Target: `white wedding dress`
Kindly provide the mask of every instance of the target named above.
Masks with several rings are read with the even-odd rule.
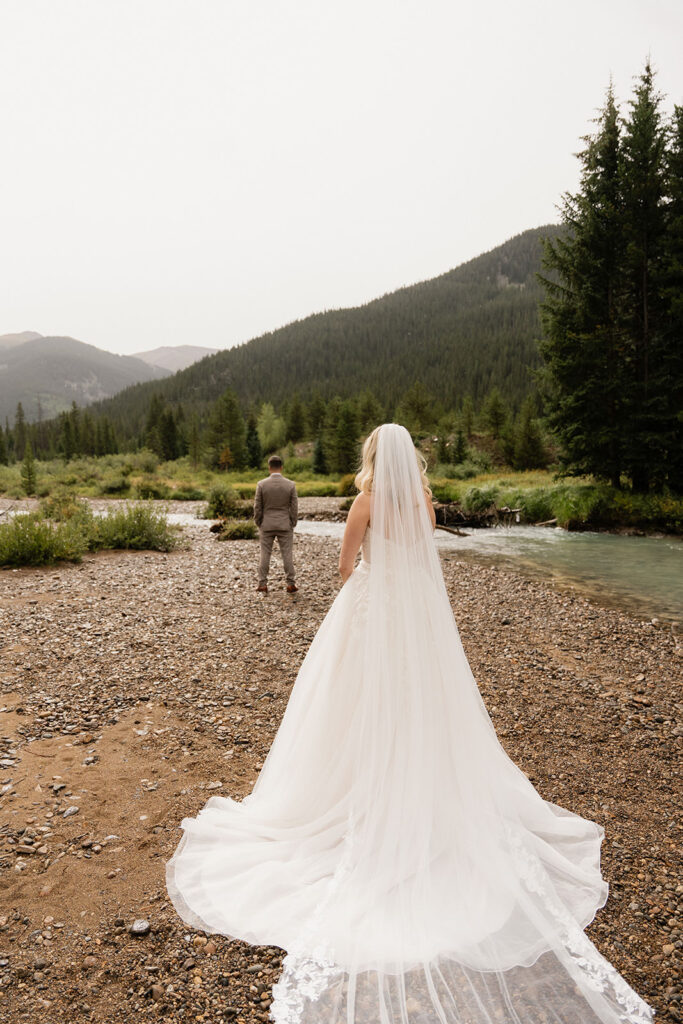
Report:
[[[444,584],[412,442],[405,428],[384,424],[379,435],[372,494],[371,525],[363,541],[362,560],[335,599],[302,664],[282,722],[252,793],[241,802],[213,796],[195,819],[183,819],[184,836],[167,867],[167,889],[182,919],[197,928],[287,950],[282,976],[274,989],[271,1017],[279,1024],[649,1024],[654,1014],[583,933],[609,892],[599,867],[603,828],[543,799],[500,746],[465,657]]]

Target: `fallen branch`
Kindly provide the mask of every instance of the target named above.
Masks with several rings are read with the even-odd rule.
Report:
[[[446,525],[437,524],[436,529],[442,530],[451,534],[462,537],[466,537],[470,536],[470,534],[456,528],[445,526]]]

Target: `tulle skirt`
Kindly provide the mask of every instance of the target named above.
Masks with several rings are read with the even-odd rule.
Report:
[[[270,1016],[280,1024],[409,1024],[606,1024],[651,1022],[653,1013],[586,937],[583,930],[607,899],[608,887],[599,870],[603,828],[541,798],[500,746],[471,674],[447,600],[428,575],[412,582],[410,621],[400,622],[401,608],[388,603],[371,615],[370,567],[364,560],[340,591],[303,661],[279,730],[252,793],[241,802],[213,796],[195,818],[182,820],[183,837],[167,868],[167,890],[180,916],[193,927],[287,950],[282,976],[275,986]],[[374,652],[378,634],[389,619],[396,648],[378,660]]]

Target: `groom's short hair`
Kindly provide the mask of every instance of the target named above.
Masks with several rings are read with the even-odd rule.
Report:
[[[274,454],[269,457],[268,462],[268,467],[271,469],[280,469],[283,465],[283,460],[278,454]]]

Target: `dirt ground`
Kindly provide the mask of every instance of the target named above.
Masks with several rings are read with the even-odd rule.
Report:
[[[220,542],[200,523],[183,531],[184,546],[170,554],[116,552],[87,557],[81,565],[0,572],[0,1020],[16,1022],[130,1022],[136,1015],[162,1021],[248,1022],[265,1020],[283,952],[193,932],[178,919],[165,894],[164,865],[180,838],[179,821],[196,814],[213,792],[242,797],[251,789],[283,713],[298,666],[338,588],[336,542],[298,535],[295,545],[300,591],[287,596],[277,555],[267,598],[255,592],[256,541]],[[606,826],[603,867],[612,892],[588,932],[598,947],[657,1010],[659,1021],[683,1022],[681,975],[680,789],[677,780],[683,734],[680,722],[681,644],[677,633],[510,571],[463,561],[449,552],[443,567],[463,641],[502,743],[544,796]]]

